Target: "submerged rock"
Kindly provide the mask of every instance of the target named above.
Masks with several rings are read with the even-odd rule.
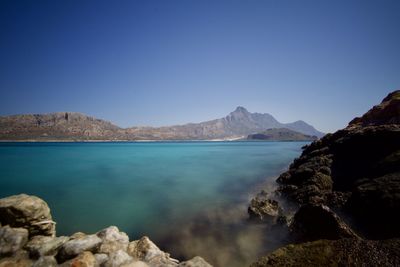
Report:
[[[35,196],[30,196],[25,194],[21,194],[0,199],[0,221],[2,225],[9,225],[12,227],[19,227],[26,228],[29,232],[30,236],[38,235],[55,236],[55,224],[52,220],[49,207],[45,201]]]
[[[292,244],[278,249],[254,263],[250,267],[282,266],[400,266],[400,239],[395,239],[379,241],[375,241],[349,238],[351,239],[329,240],[321,240],[299,244]]]
[[[336,214],[326,206],[322,205],[316,205],[308,204],[301,207],[296,213],[293,219],[293,222],[290,226],[291,233],[297,241],[311,241],[321,239],[329,239],[333,240],[343,238],[358,238],[357,234]]]
[[[279,205],[277,201],[267,198],[256,197],[251,200],[250,205],[248,208],[248,212],[250,220],[255,221],[261,222],[265,222],[275,224],[282,212],[282,210]]]

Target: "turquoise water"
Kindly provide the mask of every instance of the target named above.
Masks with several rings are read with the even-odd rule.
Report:
[[[49,205],[57,225],[57,235],[70,234],[79,231],[91,233],[110,225],[116,225],[133,239],[148,234],[154,241],[167,232],[172,231],[208,209],[245,201],[251,188],[266,179],[278,175],[301,151],[304,142],[151,142],[147,143],[0,143],[0,197],[21,193],[33,194],[43,198]]]

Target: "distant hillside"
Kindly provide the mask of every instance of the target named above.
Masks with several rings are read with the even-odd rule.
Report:
[[[224,118],[198,123],[191,123],[182,125],[159,127],[141,127],[121,128],[109,122],[91,117],[80,113],[70,112],[62,112],[46,114],[38,114],[3,116],[0,117],[0,140],[202,140],[236,138],[246,137],[247,135],[260,132],[270,128],[287,128],[308,135],[323,136],[323,134],[310,125],[302,121],[297,121],[293,123],[284,124],[279,122],[270,114],[250,113],[244,107],[239,107]]]
[[[248,135],[247,139],[250,140],[258,140],[279,141],[313,141],[319,138],[316,136],[312,136],[303,134],[286,128],[273,128],[267,130],[260,133]]]

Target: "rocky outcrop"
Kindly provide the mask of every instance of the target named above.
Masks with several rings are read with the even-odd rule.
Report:
[[[305,147],[302,155],[291,164],[289,170],[281,175],[277,181],[279,185],[277,192],[299,206],[306,204],[321,204],[352,218],[352,225],[360,230],[364,237],[378,239],[396,237],[400,235],[400,230],[397,226],[400,222],[395,210],[399,211],[400,195],[400,125],[396,123],[400,117],[400,103],[399,99],[400,91],[396,91],[388,95],[380,105],[376,106],[360,118],[352,121],[348,127],[333,134],[329,134]]]
[[[69,236],[55,237],[55,223],[51,223],[52,228],[40,227],[46,224],[35,224],[41,220],[51,220],[50,210],[44,201],[36,197],[23,194],[0,199],[1,214],[0,219],[0,266],[43,267],[55,266],[72,267],[156,267],[173,267],[182,266],[211,267],[202,257],[196,257],[188,261],[180,262],[161,250],[147,237],[143,237],[139,240],[129,242],[129,237],[115,226],[111,226],[91,235],[79,232]]]
[[[341,239],[339,240],[320,240],[312,242],[299,244],[293,244],[280,248],[272,253],[260,259],[251,265],[251,267],[284,266],[373,266],[400,266],[400,239],[396,239],[379,241],[364,240],[358,239]]]
[[[277,181],[279,185],[275,193],[285,199],[298,208],[289,226],[292,240],[298,242],[311,241],[321,239],[338,240],[334,241],[322,240],[310,243],[292,245],[279,249],[257,262],[252,266],[285,266],[296,265],[319,266],[323,265],[336,266],[340,265],[385,266],[394,266],[399,265],[400,252],[398,248],[399,240],[381,241],[372,241],[367,239],[380,240],[399,237],[400,233],[398,212],[400,208],[400,91],[395,91],[383,99],[382,103],[374,107],[361,117],[353,120],[345,129],[329,134],[305,147],[301,156],[293,161],[288,171],[280,175]],[[284,215],[288,212],[283,210]]]

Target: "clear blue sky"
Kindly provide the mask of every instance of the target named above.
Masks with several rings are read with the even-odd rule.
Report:
[[[222,117],[240,105],[253,112],[268,112],[284,123],[301,119],[310,123],[320,130],[330,132],[343,127],[355,116],[362,114],[384,97],[389,92],[400,88],[400,1],[381,0],[377,1],[296,1],[195,1],[83,1],[79,0],[57,1],[39,1],[0,0],[0,115],[62,111],[78,111],[109,120],[121,126],[146,125],[154,126],[196,122]]]

